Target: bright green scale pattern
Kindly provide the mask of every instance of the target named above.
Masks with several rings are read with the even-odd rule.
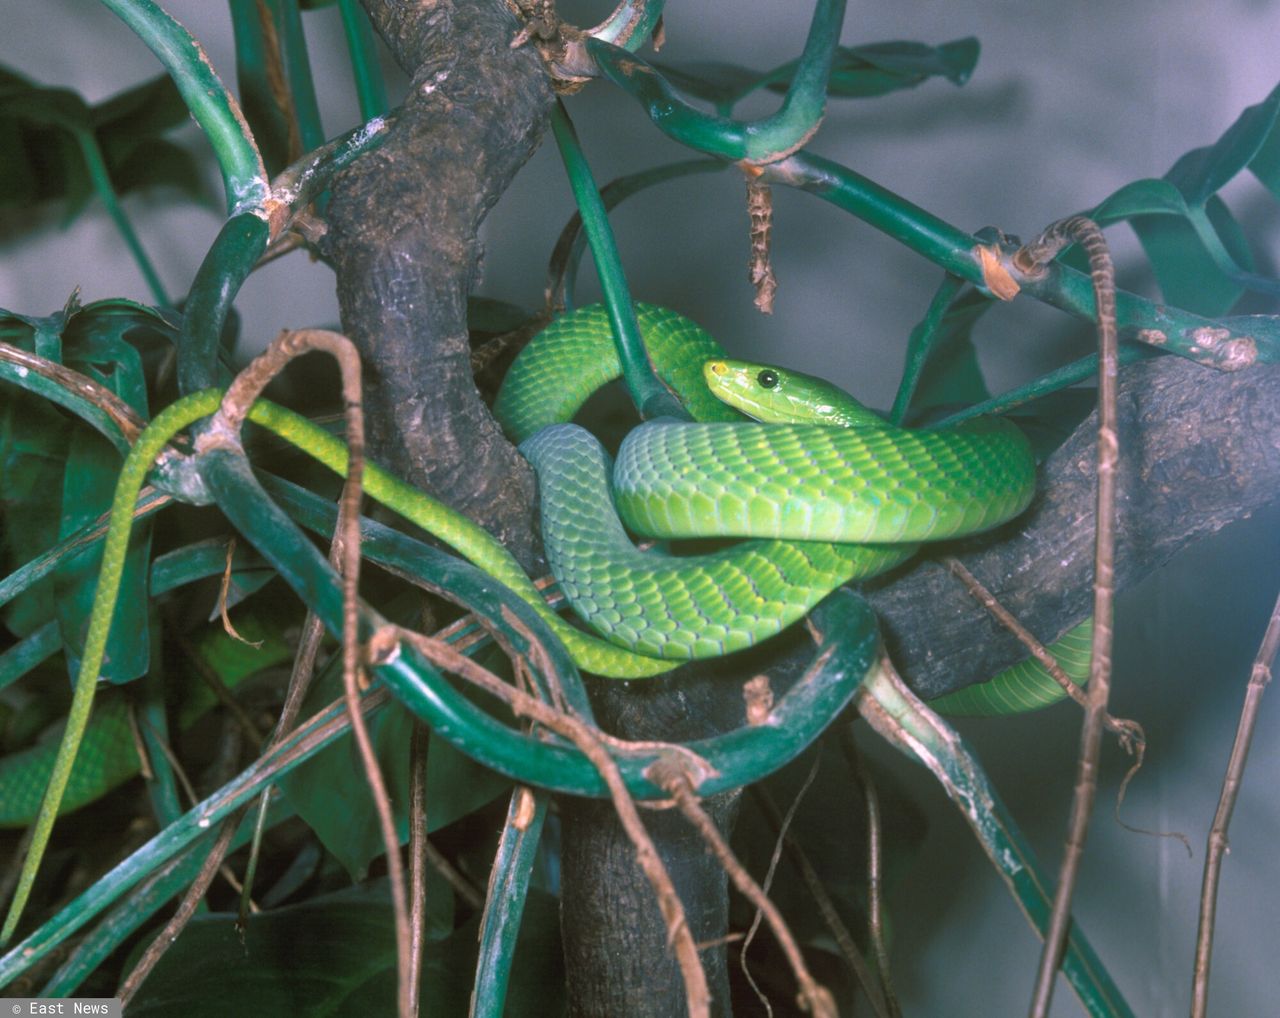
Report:
[[[716,656],[751,645],[789,626],[841,583],[874,575],[907,559],[920,541],[974,533],[1000,524],[1021,512],[1034,494],[1034,461],[1024,437],[1007,421],[983,419],[942,431],[909,431],[878,421],[848,396],[856,426],[751,423],[709,394],[702,366],[725,355],[713,339],[692,322],[665,309],[639,304],[636,312],[650,357],[661,376],[702,423],[654,421],[635,429],[624,442],[615,468],[597,441],[582,429],[565,423],[596,389],[621,374],[606,313],[596,305],[553,321],[516,359],[494,411],[539,474],[543,535],[553,573],[578,615],[604,637],[635,654],[672,660]],[[713,554],[681,557],[635,549],[627,530],[652,538],[755,537]],[[970,696],[970,708],[985,700],[985,711],[1007,712],[1016,705],[999,685]],[[1050,698],[1061,692],[1036,666],[1030,683]]]

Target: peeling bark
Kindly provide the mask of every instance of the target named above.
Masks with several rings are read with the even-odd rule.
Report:
[[[535,564],[534,481],[530,468],[506,440],[481,401],[471,376],[465,300],[479,277],[482,254],[477,232],[484,218],[539,143],[553,97],[549,81],[535,50],[508,46],[519,27],[503,0],[364,0],[375,27],[413,81],[401,115],[386,142],[334,181],[325,249],[336,270],[344,330],[359,347],[364,363],[371,455],[488,528],[528,566]]]

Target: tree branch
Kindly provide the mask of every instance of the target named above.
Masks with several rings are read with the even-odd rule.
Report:
[[[527,565],[534,564],[534,482],[531,470],[504,437],[482,403],[472,380],[466,316],[466,297],[479,278],[482,250],[476,234],[485,216],[538,145],[553,97],[548,79],[535,50],[509,48],[518,26],[504,2],[364,0],[375,27],[413,81],[401,114],[382,147],[364,157],[334,181],[325,249],[336,270],[344,330],[357,344],[365,361],[371,456],[460,509],[499,537]]]
[[[1274,501],[1280,482],[1280,369],[1265,366],[1239,373],[1217,373],[1174,356],[1129,366],[1121,371],[1118,406],[1120,435],[1125,451],[1117,476],[1116,587],[1122,591],[1165,563],[1179,550]],[[1092,585],[1092,518],[1095,484],[1093,465],[1097,415],[1091,415],[1041,467],[1038,496],[1028,512],[1001,530],[957,545],[955,555],[1041,640],[1053,639],[1089,614]],[[984,679],[1027,655],[1015,638],[990,618],[940,562],[928,557],[880,583],[868,594],[880,617],[890,651],[915,690],[930,698]]]

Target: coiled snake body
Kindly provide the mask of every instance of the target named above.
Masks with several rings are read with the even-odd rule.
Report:
[[[610,460],[593,436],[567,422],[591,393],[621,373],[606,314],[600,306],[583,308],[553,322],[517,357],[494,407],[496,415],[538,471],[544,540],[553,571],[575,610],[603,638],[581,631],[554,613],[509,551],[470,520],[370,463],[365,478],[366,493],[446,543],[530,603],[564,642],[580,668],[605,676],[637,678],[665,672],[685,660],[721,655],[754,644],[793,623],[838,585],[888,570],[912,555],[918,542],[976,533],[1021,513],[1033,496],[1035,466],[1028,443],[1011,423],[984,418],[938,432],[897,429],[822,380],[725,360],[724,351],[700,327],[671,311],[639,303],[637,312],[651,359],[698,423],[654,421],[635,429],[623,444],[610,482]],[[136,771],[137,759],[111,711],[96,712],[83,734],[66,805],[92,801]],[[1028,660],[981,684],[933,702],[950,713],[1010,713],[1046,705],[1064,695],[1040,665]],[[50,731],[41,742],[0,762],[0,827],[29,823],[52,770],[58,734]],[[210,390],[186,397],[160,415],[126,465],[132,487],[121,500],[120,561],[131,509],[147,463],[178,429],[216,409],[222,393]],[[249,417],[342,474],[347,450],[337,438],[285,409],[259,400]],[[748,540],[709,554],[686,556],[636,549],[626,529],[656,538],[743,537]],[[1088,674],[1088,622],[1049,646],[1073,680]],[[761,420],[792,423],[749,423],[728,401]]]

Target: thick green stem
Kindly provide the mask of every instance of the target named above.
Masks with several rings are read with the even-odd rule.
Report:
[[[622,367],[625,383],[634,405],[642,417],[675,416],[687,419],[687,415],[674,396],[659,379],[649,358],[637,323],[629,289],[604,204],[569,117],[562,104],[558,101],[552,112],[553,132],[581,215],[584,230],[591,246]]]
[[[152,0],[100,0],[104,5],[123,20],[153,52],[169,72],[192,114],[209,139],[222,171],[229,214],[260,209],[270,193],[264,166],[248,127],[235,100],[223,84],[200,46],[182,26]]]
[[[357,0],[338,0],[362,118],[366,121],[384,114],[390,107],[378,57],[375,37],[367,15]]]

